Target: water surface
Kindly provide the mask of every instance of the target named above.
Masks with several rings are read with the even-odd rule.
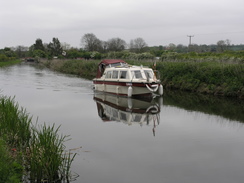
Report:
[[[34,65],[22,64],[0,69],[0,89],[4,95],[15,96],[15,100],[33,116],[33,123],[38,119],[38,124],[47,123],[61,125],[60,132],[73,138],[66,143],[67,149],[75,149],[74,152],[78,153],[72,166],[73,173],[79,175],[74,182],[95,183],[173,183],[204,183],[209,182],[218,183],[241,183],[244,179],[243,171],[244,167],[244,151],[243,102],[236,100],[190,95],[174,93],[167,93],[161,98],[150,101],[131,101],[121,98],[93,93],[91,81],[80,78],[51,71]]]

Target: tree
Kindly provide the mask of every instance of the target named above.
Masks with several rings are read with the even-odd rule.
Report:
[[[44,51],[40,50],[34,50],[32,53],[32,57],[34,57],[37,58],[35,57],[40,58],[46,58],[46,53]]]
[[[14,51],[10,48],[9,47],[5,47],[2,52],[4,55],[10,58],[12,57],[16,57],[16,55]]]
[[[130,50],[133,52],[140,53],[144,52],[146,47],[147,47],[147,43],[143,40],[145,39],[138,37],[140,38],[137,38],[133,40],[130,41]]]
[[[101,51],[102,49],[102,42],[92,33],[88,33],[84,35],[81,40],[81,45],[83,46],[84,50],[89,51]]]
[[[172,43],[170,43],[167,47],[167,49],[171,51],[175,51],[176,49],[176,45]]]
[[[59,38],[53,38],[52,42],[49,43],[47,47],[48,47],[49,55],[52,56],[60,56],[62,54],[63,50],[61,46],[61,44],[59,40],[57,39]]]
[[[187,46],[181,45],[183,44],[178,44],[176,47],[176,52],[181,53],[186,53],[188,49]]]
[[[28,48],[29,47],[21,46],[20,45],[15,48],[15,52],[18,58],[25,57],[27,56]]]
[[[45,49],[41,39],[39,38],[37,39],[36,40],[36,41],[34,45],[33,46],[34,48],[32,49],[36,50],[40,50],[45,51]]]
[[[227,50],[230,45],[230,40],[228,39],[226,40],[221,40],[217,42],[217,50],[218,52],[222,52],[226,50]]]
[[[107,41],[108,46],[108,50],[111,51],[121,51],[125,49],[126,47],[126,42],[123,40],[119,38],[113,38]]]
[[[65,52],[67,52],[67,58],[77,59],[78,58],[82,58],[83,57],[83,53],[76,48],[71,48]]]
[[[64,42],[60,44],[62,45],[60,46],[64,49],[62,50],[67,50],[71,49],[71,48],[70,44],[69,44],[65,42]]]
[[[102,52],[104,53],[108,51],[108,42],[106,41],[101,41]]]

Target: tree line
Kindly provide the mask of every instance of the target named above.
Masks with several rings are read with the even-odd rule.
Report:
[[[61,43],[58,38],[53,38],[50,43],[43,43],[42,39],[38,38],[33,45],[29,47],[19,46],[11,48],[5,47],[4,49],[0,49],[0,61],[10,60],[13,58],[23,58],[27,57],[38,58],[49,58],[47,59],[57,58],[80,59],[78,58],[87,59],[116,58],[133,59],[139,60],[142,59],[149,59],[157,57],[164,57],[170,53],[170,55],[182,54],[189,53],[222,53],[228,51],[240,51],[244,50],[244,45],[231,45],[229,40],[219,40],[216,44],[210,45],[202,45],[192,44],[187,46],[180,44],[176,45],[172,43],[163,47],[162,45],[150,47],[148,45],[143,38],[140,37],[133,39],[128,43],[124,40],[120,38],[112,38],[106,41],[100,40],[95,34],[91,33],[87,33],[82,36],[80,40],[81,48],[75,48],[66,43]]]

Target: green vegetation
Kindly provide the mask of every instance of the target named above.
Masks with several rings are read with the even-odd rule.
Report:
[[[231,63],[244,63],[244,51],[233,51],[217,52],[209,52],[199,53],[195,52],[185,53],[181,53],[165,51],[165,52],[162,53],[161,58],[162,61],[181,62],[212,62]]]
[[[193,62],[161,62],[157,64],[157,68],[160,72],[162,81],[166,88],[170,88],[183,90],[217,95],[230,96],[244,98],[244,64],[231,64],[215,62],[199,62],[201,63]]]
[[[59,127],[49,126],[43,125],[38,128],[32,124],[32,118],[28,116],[27,111],[17,105],[11,97],[0,96],[0,147],[0,182],[21,182],[22,177],[27,180],[31,180],[33,182],[56,182],[62,180],[68,180],[70,175],[70,167],[75,155],[71,156],[71,153],[65,151],[64,141],[67,140],[67,136],[60,136],[58,133]]]
[[[243,55],[234,57],[230,57],[233,59],[230,63],[231,58],[225,60],[221,59],[217,62],[217,58],[215,60],[209,61],[213,56],[213,55],[208,56],[204,55],[198,55],[190,57],[191,53],[190,52],[187,56],[186,53],[184,58],[179,59],[179,56],[173,58],[168,56],[162,60],[158,60],[156,69],[160,72],[161,79],[165,88],[168,89],[178,89],[186,91],[202,93],[225,96],[234,97],[244,98],[244,74]],[[97,65],[101,60],[54,60],[52,61],[46,61],[45,64],[52,69],[60,72],[74,74],[86,78],[91,79],[95,77],[97,69]],[[152,60],[144,60],[125,60],[130,64],[139,65],[152,66],[154,61]],[[220,54],[219,57],[227,57],[224,55]],[[188,62],[188,58],[193,59]],[[242,53],[234,53],[237,54],[244,54]],[[214,57],[217,57],[215,54]]]
[[[72,74],[89,79],[95,78],[97,70],[97,66],[100,61],[101,60],[88,60],[90,61],[84,60],[63,60],[56,59],[52,60],[41,60],[41,63],[48,67],[49,68],[56,71],[68,74]]]
[[[12,65],[17,64],[21,62],[20,60],[12,60],[10,61],[0,62],[0,67],[3,67]]]
[[[0,178],[0,182],[9,183],[20,183],[21,181],[20,182],[23,172],[23,168],[21,164],[20,164],[13,158],[14,154],[10,152],[10,151],[5,143],[1,138],[0,141]]]

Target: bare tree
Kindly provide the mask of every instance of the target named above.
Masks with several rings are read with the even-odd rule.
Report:
[[[121,51],[125,49],[126,47],[126,42],[123,40],[119,38],[113,38],[107,41],[108,45],[108,50],[111,51]]]
[[[147,47],[147,43],[143,40],[145,39],[138,37],[140,38],[136,38],[136,39],[130,41],[130,50],[137,53],[140,53],[146,50],[144,49]]]
[[[176,45],[174,43],[170,43],[167,47],[167,50],[174,51],[176,50]]]
[[[25,57],[26,56],[28,51],[28,47],[22,46],[20,45],[15,48],[15,52],[18,58]]]
[[[221,40],[217,42],[217,51],[222,52],[226,50],[227,50],[230,45],[230,40],[228,39],[226,40]]]
[[[108,50],[108,42],[106,41],[101,41],[102,52],[107,52]]]
[[[65,50],[69,50],[71,48],[70,44],[66,43],[67,42],[62,42],[61,45],[62,49]]]
[[[102,49],[102,42],[92,33],[88,33],[84,35],[81,40],[81,45],[83,46],[84,50],[89,51],[101,51]]]

